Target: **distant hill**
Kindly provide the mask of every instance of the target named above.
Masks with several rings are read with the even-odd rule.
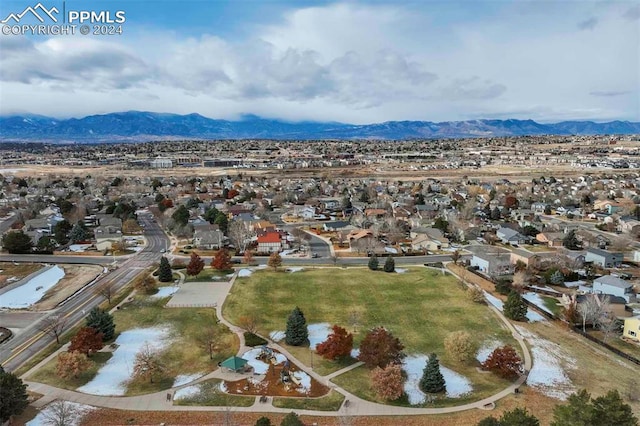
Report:
[[[389,139],[393,140],[417,138],[452,138],[554,134],[559,135],[640,134],[640,123],[624,121],[600,123],[589,121],[568,121],[552,124],[541,124],[531,120],[480,120],[441,122],[417,121],[394,121],[363,125],[326,122],[289,122],[265,119],[254,116],[246,116],[237,121],[211,119],[198,114],[180,115],[174,114],[131,111],[62,120],[40,116],[16,116],[0,117],[0,141],[32,141],[93,143],[102,142],[143,141],[166,139],[337,139]]]

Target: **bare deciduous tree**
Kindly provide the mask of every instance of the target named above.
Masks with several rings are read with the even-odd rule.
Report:
[[[68,401],[60,400],[56,400],[47,406],[47,407],[43,414],[43,424],[50,426],[66,426],[78,423],[78,418],[81,413],[75,404]]]
[[[236,248],[238,253],[244,253],[248,245],[251,241],[253,234],[248,225],[244,221],[238,220],[232,220],[228,225],[227,234],[232,243]]]
[[[577,310],[582,319],[584,333],[586,330],[586,323],[588,322],[596,326],[600,318],[605,312],[608,312],[609,300],[607,295],[601,301],[597,295],[593,295],[588,295],[582,303],[578,304]]]
[[[159,356],[156,350],[146,343],[136,355],[133,370],[134,376],[139,377],[148,377],[153,384],[153,375],[164,370],[164,368],[159,360]]]
[[[114,296],[116,291],[114,282],[109,281],[102,284],[101,284],[95,289],[95,293],[100,295],[106,298],[110,306],[112,297]]]
[[[62,333],[65,329],[67,324],[67,317],[60,315],[50,315],[41,321],[37,326],[39,330],[51,336],[55,337],[57,345],[61,343],[59,339]]]

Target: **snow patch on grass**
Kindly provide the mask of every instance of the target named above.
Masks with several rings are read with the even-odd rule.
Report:
[[[531,303],[535,305],[540,309],[543,310],[548,313],[553,315],[553,312],[548,308],[546,306],[544,301],[540,295],[536,293],[532,292],[528,292],[524,294],[523,293],[523,298]]]
[[[9,308],[14,309],[27,308],[40,300],[48,290],[55,286],[65,275],[64,270],[57,265],[31,279],[25,283],[1,295],[0,300],[0,308]]]
[[[402,274],[407,272],[407,269],[401,268],[395,268],[395,272],[399,274]]]
[[[174,382],[172,387],[176,387],[181,386],[187,384],[196,380],[204,375],[203,373],[194,373],[196,374],[184,375],[179,375],[175,377]]]
[[[404,358],[402,364],[402,368],[407,375],[407,379],[404,385],[404,390],[408,397],[409,403],[413,405],[423,404],[427,398],[426,394],[419,389],[419,382],[422,377],[428,358],[426,355],[411,355]],[[469,380],[465,377],[441,365],[440,369],[446,383],[446,396],[449,398],[457,398],[469,394],[473,389]]]
[[[310,324],[307,326],[308,332],[308,337],[310,344],[309,346],[311,350],[315,350],[317,345],[327,340],[328,336],[332,331],[330,323],[316,323],[314,324]]]
[[[271,340],[275,342],[279,342],[285,338],[285,332],[283,331],[273,331],[269,333],[269,337]]]
[[[182,388],[176,391],[175,392],[173,398],[175,400],[179,400],[186,399],[192,397],[193,397],[199,394],[201,390],[199,384],[195,384],[197,385],[193,385]]]
[[[527,341],[531,347],[531,351],[533,356],[533,366],[527,378],[527,385],[537,389],[544,394],[550,397],[562,400],[566,400],[568,396],[575,392],[575,388],[565,371],[565,368],[576,369],[576,361],[557,344],[541,338],[523,327],[515,325],[516,329]]]
[[[503,342],[496,339],[485,341],[482,345],[478,350],[476,354],[476,358],[480,363],[484,363],[495,349],[504,345]]]
[[[296,371],[291,373],[299,382],[299,386],[296,391],[303,394],[307,394],[311,389],[311,379],[309,375],[305,372],[301,371]]]
[[[504,303],[498,298],[483,290],[485,297],[489,303],[502,312],[503,312],[503,307]],[[528,309],[526,317],[528,321],[533,322],[546,321],[546,318],[536,312],[532,311],[533,310]]]
[[[89,412],[95,409],[95,407],[74,402],[64,401],[70,408],[71,414],[65,423],[65,426],[76,426],[82,424],[82,418]],[[34,419],[26,423],[27,426],[45,426],[53,423],[48,419],[58,419],[59,417],[54,414],[54,409],[53,404],[58,402],[54,402],[49,404],[40,411]]]
[[[355,359],[357,359],[359,357],[360,353],[360,349],[358,348],[353,348],[350,353],[350,356]]]
[[[243,268],[238,271],[238,277],[249,277],[252,275],[252,271],[249,269]]]
[[[151,328],[143,328],[128,330],[121,333],[118,337],[115,342],[119,346],[113,353],[113,355],[90,382],[77,389],[77,391],[89,394],[98,395],[124,395],[126,391],[126,384],[131,378],[136,355],[147,343],[155,350],[161,350],[169,344],[168,338],[170,333],[170,329],[166,327],[163,328],[157,327]]]
[[[177,292],[179,288],[178,286],[165,286],[161,287],[158,287],[158,292],[155,294],[150,297],[157,298],[161,298],[170,296]]]
[[[287,272],[292,273],[303,271],[305,269],[302,267],[290,267],[286,269]]]

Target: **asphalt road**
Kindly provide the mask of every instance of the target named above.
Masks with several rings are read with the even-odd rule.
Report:
[[[92,289],[103,283],[112,282],[117,290],[123,287],[149,266],[160,259],[160,250],[168,245],[168,239],[162,230],[146,216],[140,216],[141,222],[145,224],[145,236],[147,240],[147,246],[138,254],[120,262],[115,270],[100,277],[90,286],[70,299],[57,309],[48,313],[37,322],[24,329],[21,333],[0,346],[0,363],[7,371],[14,371],[30,358],[54,341],[54,337],[40,331],[39,326],[45,318],[51,315],[58,315],[66,318],[66,328],[70,328],[77,323],[85,318],[88,311],[105,300],[103,296],[94,293]],[[62,256],[45,256],[47,263],[55,263],[57,257],[63,258],[60,263],[69,263],[68,257]],[[42,261],[40,260],[33,260],[34,256],[28,256],[29,261]],[[110,260],[112,258],[101,258]]]

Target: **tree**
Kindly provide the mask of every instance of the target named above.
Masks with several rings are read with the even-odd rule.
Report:
[[[73,227],[69,233],[69,240],[74,243],[78,242],[85,241],[91,238],[91,232],[87,230],[85,226],[81,222],[77,222]]]
[[[551,426],[592,426],[593,408],[590,401],[590,394],[584,389],[583,389],[569,396],[566,404],[561,404],[555,406],[553,414],[554,416]]]
[[[448,221],[442,218],[443,217],[438,217],[437,219],[436,217],[434,224],[433,223],[433,228],[439,229],[442,233],[446,233],[448,230],[449,225]]]
[[[186,271],[187,275],[192,276],[196,276],[201,273],[204,267],[204,262],[200,256],[196,252],[192,252],[190,257],[190,261],[186,267]]]
[[[492,352],[484,363],[482,363],[482,367],[484,370],[491,371],[503,378],[510,379],[514,379],[522,373],[522,361],[513,347],[508,345],[497,348]]]
[[[614,389],[603,396],[593,399],[592,402],[594,408],[593,416],[591,424],[598,425],[602,425],[607,424],[619,426],[638,426],[638,420],[634,415],[630,406],[622,401],[618,391]]]
[[[222,212],[218,212],[215,219],[214,223],[218,225],[220,230],[225,233],[227,232],[228,224],[228,218],[226,214]]]
[[[136,219],[131,218],[126,220],[125,220],[122,225],[122,232],[125,234],[136,234],[142,232],[142,228],[141,227]]]
[[[349,333],[343,328],[335,324],[332,328],[332,332],[325,341],[316,346],[316,353],[324,357],[325,359],[334,360],[338,358],[349,356],[353,347],[353,335]]]
[[[43,332],[55,338],[57,344],[60,344],[59,338],[66,327],[67,323],[67,317],[60,315],[50,315],[43,319],[38,325],[38,329]]]
[[[79,418],[80,411],[74,403],[63,400],[56,400],[48,405],[42,413],[43,415],[43,424],[50,426],[66,426],[79,423]]]
[[[603,341],[606,343],[611,336],[618,334],[621,330],[622,324],[616,317],[608,315],[601,315],[597,322],[598,327],[602,331],[603,335]]]
[[[583,389],[568,397],[567,404],[557,405],[554,410],[552,426],[580,426],[603,425],[638,426],[638,420],[634,415],[630,406],[623,402],[617,390],[612,390],[600,397],[593,399],[587,391]]]
[[[66,244],[68,241],[68,233],[72,230],[72,226],[68,220],[64,219],[56,224],[53,229],[53,234],[56,241],[60,244]]]
[[[388,401],[396,400],[401,397],[404,391],[404,379],[403,379],[401,366],[397,364],[390,364],[384,368],[376,367],[371,373],[372,386],[377,396],[382,399]]]
[[[227,249],[222,248],[216,252],[211,262],[211,267],[217,270],[222,271],[230,271],[233,267],[231,261],[231,257]]]
[[[544,210],[544,214],[547,215],[551,215],[552,213],[552,209],[550,205],[545,205]]]
[[[258,328],[258,324],[260,321],[258,317],[254,313],[249,315],[241,316],[238,321],[239,326],[244,329],[251,333],[256,333]]]
[[[586,332],[586,323],[588,322],[594,325],[601,315],[602,311],[601,303],[596,299],[598,296],[591,294],[592,295],[587,295],[581,303],[577,305],[577,310],[582,320],[583,326],[583,332]]]
[[[134,377],[144,377],[149,378],[150,383],[153,383],[153,376],[158,373],[163,371],[164,368],[160,361],[159,356],[156,350],[146,343],[135,356],[133,371]]]
[[[210,207],[212,208],[207,209],[204,214],[203,217],[205,220],[209,221],[210,224],[214,224],[216,218],[219,212],[215,207]]]
[[[251,250],[245,250],[244,252],[243,259],[243,263],[247,264],[248,265],[252,264],[254,260],[253,251]]]
[[[451,258],[454,263],[454,265],[457,265],[461,257],[461,254],[459,250],[455,250],[451,255]]]
[[[139,292],[149,295],[153,294],[157,292],[157,283],[155,279],[151,276],[147,276],[139,280],[135,281],[135,289]]]
[[[387,258],[383,267],[384,272],[390,273],[395,271],[395,262],[393,257],[389,256]]]
[[[103,339],[102,341],[103,334],[95,329],[90,327],[82,327],[71,340],[68,350],[70,352],[80,352],[84,354],[88,357],[94,352],[99,351],[103,346]]]
[[[400,340],[394,336],[383,327],[376,327],[368,332],[362,341],[360,347],[360,353],[357,360],[364,362],[368,368],[378,367],[383,368],[392,363],[399,363],[404,356],[402,351],[404,347]]]
[[[540,425],[539,421],[533,414],[529,414],[526,408],[516,408],[513,410],[504,412],[500,420],[500,424],[506,426],[538,426]]]
[[[560,270],[557,270],[550,276],[549,281],[554,285],[560,286],[564,284],[564,276]]]
[[[457,331],[448,334],[444,341],[444,346],[447,353],[451,358],[459,362],[468,362],[473,360],[477,349],[470,334],[465,331]]]
[[[570,230],[564,238],[562,243],[564,247],[570,250],[577,250],[581,249],[581,244],[577,237],[576,238],[575,230]]]
[[[51,252],[56,249],[57,244],[56,240],[54,238],[45,235],[45,236],[40,237],[37,243],[37,250],[41,251],[42,252]]]
[[[111,305],[111,301],[116,292],[115,283],[111,281],[108,281],[102,284],[101,284],[94,290],[95,294],[101,295],[107,299],[109,305]]]
[[[489,416],[479,421],[476,426],[502,426],[500,420],[492,416]]]
[[[522,296],[516,291],[511,291],[503,307],[503,312],[506,317],[516,321],[525,321],[527,312],[527,306],[523,300]]]
[[[484,304],[485,302],[485,297],[483,291],[479,288],[474,286],[470,288],[469,287],[468,294],[469,298],[475,303]]]
[[[291,412],[285,416],[282,420],[280,424],[280,426],[304,426],[304,423],[299,419],[298,415],[294,412]]]
[[[270,255],[267,265],[273,268],[275,272],[282,264],[282,258],[279,253],[275,252]]]
[[[77,378],[82,373],[91,367],[93,364],[84,353],[78,352],[63,352],[58,355],[58,359],[56,369],[56,373],[60,378],[64,379]]]
[[[256,422],[254,426],[272,426],[271,420],[267,417],[263,417],[260,417]]]
[[[189,210],[184,205],[180,205],[173,213],[171,217],[176,223],[182,226],[184,226],[188,223],[190,215]]]
[[[227,234],[232,243],[236,248],[238,253],[244,253],[248,244],[251,240],[252,234],[249,227],[245,221],[239,220],[233,220],[228,223],[227,230]]]
[[[3,371],[5,370],[0,366],[0,422],[3,423],[9,420],[12,416],[21,414],[28,405],[28,400],[27,387],[19,377],[12,373]]]
[[[443,376],[440,370],[439,362],[436,353],[430,354],[422,376],[419,382],[419,388],[426,393],[441,393],[446,391],[446,384]]]
[[[105,342],[114,338],[115,332],[115,326],[112,315],[106,311],[102,310],[98,307],[94,307],[89,313],[86,319],[86,326],[91,327],[97,330],[103,334],[102,338]]]
[[[373,254],[370,258],[368,262],[368,268],[373,271],[375,271],[378,269],[379,263],[377,258],[375,254]]]
[[[165,256],[162,256],[160,260],[160,264],[158,272],[158,280],[161,282],[172,282],[173,278],[172,270],[168,260]]]
[[[302,311],[296,306],[289,316],[287,322],[285,336],[285,342],[289,345],[296,346],[300,346],[306,343],[308,339],[308,333],[306,320]]]
[[[10,253],[15,254],[21,254],[30,253],[32,246],[32,242],[31,238],[22,231],[20,230],[18,231],[10,231],[5,234],[2,239],[2,247]]]

